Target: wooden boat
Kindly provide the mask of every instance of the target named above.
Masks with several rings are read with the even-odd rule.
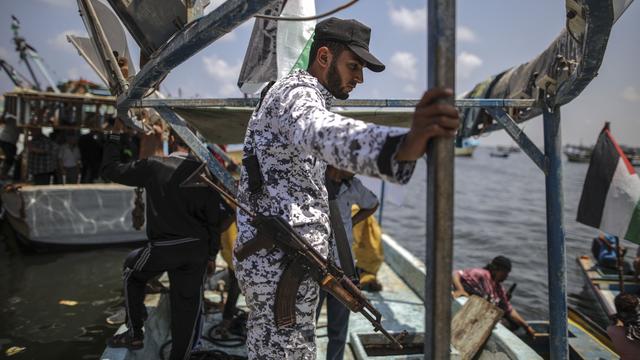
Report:
[[[472,157],[474,152],[476,148],[474,147],[456,147],[455,150],[455,156],[460,157]]]
[[[461,146],[456,145],[455,150],[455,156],[460,157],[472,157],[474,152],[479,145],[479,141],[474,138],[466,138],[462,140]]]
[[[370,323],[359,314],[350,314],[348,343],[344,359],[423,359],[424,323],[424,305],[425,265],[387,235],[383,235],[385,261],[378,274],[378,278],[385,285],[382,292],[365,294],[382,314],[384,327],[394,334],[406,330],[410,333],[405,339],[408,343],[404,350],[398,351],[386,345],[385,337],[374,332]],[[170,312],[167,294],[163,294],[159,299],[154,299],[145,328],[145,347],[137,351],[106,348],[100,359],[120,360],[160,358],[168,358],[169,347],[167,343],[170,337],[169,330]],[[497,324],[480,353],[479,359],[524,359],[533,360],[542,359],[538,354],[504,326]],[[229,354],[242,357],[246,356],[246,349],[244,345],[236,343],[237,347],[224,347],[209,341],[211,331],[221,320],[220,313],[207,315],[203,333],[205,349],[223,351]],[[326,315],[324,309],[318,322],[317,339],[318,359],[325,358],[326,345],[328,340],[326,334]],[[452,303],[452,312],[457,312],[465,302],[465,298],[460,298]],[[220,299],[219,295],[208,293],[212,300]],[[460,358],[456,351],[452,350],[452,359]],[[243,304],[244,300],[241,296],[239,304]],[[125,331],[124,325],[118,331]]]
[[[132,224],[132,213],[135,195],[134,188],[115,184],[78,184],[74,185],[46,185],[42,186],[28,185],[5,187],[1,194],[5,217],[15,231],[18,239],[30,247],[43,248],[47,247],[119,244],[142,241],[146,239],[145,227],[137,231]]]
[[[615,352],[613,345],[605,330],[600,327],[588,318],[573,308],[568,308],[569,351],[571,360],[604,359],[619,359],[619,357]],[[529,323],[537,332],[535,338],[523,335],[520,337],[541,356],[545,358],[549,357],[549,321],[530,321]]]
[[[33,185],[27,184],[28,176],[27,152],[22,155],[20,179],[22,183],[5,186],[1,193],[2,205],[7,220],[14,230],[19,240],[29,246],[40,249],[55,247],[108,245],[138,242],[146,239],[145,229],[136,230],[132,224],[132,213],[135,197],[134,188],[113,184]],[[79,94],[44,92],[25,89],[17,89],[4,95],[6,115],[14,116],[19,130],[24,133],[25,142],[28,142],[28,128],[46,128],[78,132],[92,130],[101,132],[104,124],[115,112],[115,99],[110,96],[97,96],[90,94]]]
[[[609,317],[616,313],[614,303],[614,299],[620,292],[619,277],[615,270],[606,269],[600,266],[588,256],[579,256],[577,260],[588,285],[593,292],[605,314]],[[640,282],[630,275],[624,275],[624,288],[625,292],[634,293],[640,292]]]
[[[590,160],[593,149],[593,147],[584,146],[580,145],[566,145],[564,148],[564,154],[566,155],[569,162],[588,163]]]

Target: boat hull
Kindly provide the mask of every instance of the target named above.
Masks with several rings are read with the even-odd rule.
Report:
[[[37,186],[27,185],[2,191],[2,205],[8,220],[20,239],[31,245],[42,246],[97,246],[123,244],[144,241],[146,237],[145,227],[139,230],[134,229],[132,223],[132,213],[135,197],[134,188],[113,184],[85,184],[81,185],[67,185]]]
[[[605,314],[609,317],[616,313],[614,302],[615,297],[620,293],[619,279],[618,275],[604,269],[598,265],[588,256],[579,256],[577,261],[584,276],[587,284],[594,294]],[[623,276],[625,292],[631,293],[637,293],[640,289],[640,283],[629,275]]]
[[[593,323],[583,315],[570,307],[568,312],[569,348],[569,360],[576,360],[605,359],[619,359],[619,357],[615,352],[611,341],[608,337],[605,331]],[[536,331],[536,336],[532,338],[526,335],[521,335],[523,340],[545,358],[549,357],[549,321],[529,321],[529,323]]]

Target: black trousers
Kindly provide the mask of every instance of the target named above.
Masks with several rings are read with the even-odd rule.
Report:
[[[81,183],[93,183],[100,175],[100,170],[101,160],[91,162],[87,161],[83,161],[82,164]]]
[[[326,357],[327,360],[342,360],[344,356],[344,352],[348,333],[348,329],[350,310],[332,295],[320,289],[318,306],[316,310],[316,322],[320,315],[322,305],[325,299],[327,300],[327,333],[329,341],[327,346]]]
[[[56,181],[56,176],[55,172],[48,172],[50,173],[33,174],[33,181],[35,185],[50,185],[52,180],[51,180],[53,177],[53,182],[55,185]]]
[[[170,360],[181,360],[187,357],[200,334],[200,319],[202,312],[203,285],[207,262],[208,246],[203,240],[184,239],[182,243],[178,240],[151,243],[147,246],[131,252],[125,261],[123,275],[125,294],[125,304],[127,311],[127,327],[136,334],[141,336],[147,309],[144,304],[145,286],[148,281],[167,270],[170,282],[170,298],[172,346]]]
[[[0,141],[0,147],[3,151],[5,155],[5,159],[1,171],[2,176],[7,176],[10,170],[14,163],[16,155],[17,149],[16,145],[5,141]]]

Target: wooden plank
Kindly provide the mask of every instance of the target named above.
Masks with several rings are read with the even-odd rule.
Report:
[[[474,295],[470,297],[464,305],[454,316],[452,322],[452,344],[460,354],[462,360],[472,359],[475,355],[482,347],[491,333],[494,327],[503,316],[504,312],[500,309],[480,297]]]

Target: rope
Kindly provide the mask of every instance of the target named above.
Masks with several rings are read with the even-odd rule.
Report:
[[[223,323],[219,323],[211,327],[208,332],[203,338],[215,345],[222,347],[231,348],[240,347],[246,343],[246,326],[247,316],[246,312],[242,310],[238,310],[227,327],[222,327]]]
[[[260,15],[254,15],[255,18],[259,18],[264,19],[278,21],[304,21],[315,20],[323,18],[334,14],[351,6],[355,4],[359,0],[352,0],[347,3],[339,6],[329,11],[324,13],[306,17],[284,17],[280,16]]]

